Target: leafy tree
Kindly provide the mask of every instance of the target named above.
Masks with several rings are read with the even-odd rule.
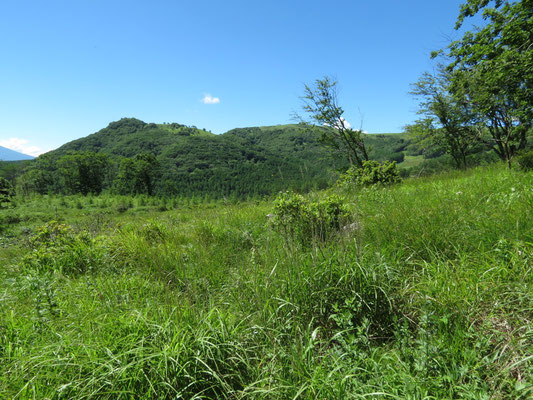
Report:
[[[309,123],[315,126],[318,124],[321,144],[331,148],[347,157],[351,165],[355,164],[360,167],[364,161],[369,159],[362,130],[352,129],[343,117],[344,111],[338,103],[337,82],[327,76],[322,79],[316,79],[314,86],[305,85],[303,100],[303,109],[310,119]]]
[[[144,192],[149,195],[153,195],[154,179],[158,165],[158,163],[154,155],[145,153],[136,156],[135,159],[136,185],[136,192]]]
[[[155,157],[151,154],[142,153],[133,158],[126,158],[122,159],[117,176],[115,180],[115,189],[121,194],[146,194],[151,195],[153,194],[154,182],[159,164]]]
[[[80,193],[84,195],[91,193],[97,194],[101,192],[104,186],[104,182],[109,164],[108,156],[100,153],[88,152],[72,152],[60,158],[57,163],[59,173],[64,183],[66,191],[70,193]]]
[[[47,153],[30,162],[28,166],[21,175],[17,178],[16,183],[18,192],[26,195],[30,193],[34,193],[45,194],[53,192],[57,193],[61,190],[57,172],[56,159],[49,153]]]
[[[120,162],[118,172],[113,184],[115,190],[120,194],[126,195],[127,194],[135,194],[135,161],[131,158],[123,158]]]
[[[15,182],[16,178],[22,174],[24,170],[33,160],[21,160],[19,161],[0,161],[0,176],[6,179],[11,182]]]
[[[0,209],[6,203],[10,203],[12,198],[15,194],[15,191],[12,185],[7,179],[0,177]]]
[[[455,71],[451,87],[452,92],[466,97],[472,109],[486,126],[490,134],[490,138],[487,142],[492,146],[497,155],[511,166],[511,160],[518,152],[526,147],[528,130],[532,127],[533,115],[533,0],[512,1],[498,0],[468,0],[462,6],[456,25],[456,29],[462,26],[465,19],[481,12],[483,17],[488,23],[483,28],[473,32],[468,32],[460,39],[451,43],[447,49],[447,55],[452,61],[448,67],[449,71]]]
[[[476,116],[471,109],[470,104],[465,96],[450,91],[451,80],[455,78],[451,72],[440,67],[438,74],[424,73],[420,79],[413,86],[412,94],[421,99],[418,114],[423,115],[414,124],[406,126],[406,131],[421,145],[430,147],[436,145],[452,156],[457,168],[464,169],[467,165],[467,156],[475,151],[480,139],[481,130],[476,124]]]

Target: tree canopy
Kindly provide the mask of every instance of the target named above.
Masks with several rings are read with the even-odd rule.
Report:
[[[215,135],[199,129],[175,123],[169,124],[153,124],[130,118],[124,118],[91,135],[66,144],[58,149],[43,155],[25,165],[25,171],[18,176],[17,183],[21,194],[32,193],[99,193],[104,190],[125,194],[149,194],[163,196],[182,196],[243,197],[269,194],[288,189],[303,191],[325,187],[337,177],[337,170],[346,170],[349,161],[341,157],[333,157],[319,144],[315,135],[302,125],[294,124],[266,127],[238,128],[221,135]],[[407,144],[402,135],[377,135],[368,139],[376,149],[368,155],[380,160],[401,158]]]
[[[481,13],[487,24],[479,30],[466,32],[461,39],[453,42],[442,52],[451,61],[447,68],[452,75],[449,90],[452,94],[462,96],[476,115],[479,122],[487,128],[489,135],[484,141],[491,145],[498,156],[509,163],[518,152],[526,147],[528,130],[532,127],[533,111],[533,0],[512,1],[496,0],[468,0],[461,8],[456,25],[456,30],[463,25],[465,18]]]
[[[421,100],[418,112],[422,117],[413,124],[407,126],[406,130],[419,143],[439,146],[452,157],[457,168],[463,169],[467,167],[467,156],[476,151],[480,140],[482,130],[477,123],[475,115],[467,98],[459,92],[451,93],[451,83],[455,78],[452,72],[440,67],[437,74],[424,73],[421,77],[413,86],[411,93]]]
[[[533,124],[533,0],[512,1],[500,0],[467,0],[461,7],[455,27],[459,29],[467,18],[481,13],[486,23],[480,28],[467,32],[458,40],[452,42],[447,48],[433,53],[431,57],[444,56],[447,65],[439,67],[437,74],[425,73],[414,86],[412,93],[421,99],[419,113],[424,116],[406,129],[420,140],[435,143],[452,156],[460,169],[466,167],[466,156],[482,144],[491,148],[497,156],[511,167],[512,159],[527,147],[527,143]]]
[[[15,191],[12,185],[7,179],[0,177],[0,208],[2,208],[6,203],[10,203],[12,198],[15,194]]]

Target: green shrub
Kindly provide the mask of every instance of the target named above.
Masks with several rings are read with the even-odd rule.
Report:
[[[0,177],[0,208],[6,203],[10,203],[15,194],[15,191],[12,185],[9,181],[4,178]]]
[[[35,270],[42,272],[59,272],[69,276],[95,271],[104,266],[109,266],[108,254],[105,242],[99,238],[92,238],[87,232],[75,233],[69,226],[52,221],[38,229],[30,241],[30,246],[34,250],[24,257],[21,264],[28,269]]]
[[[0,214],[0,233],[7,230],[9,227],[14,225],[22,221],[23,219],[20,214],[15,212],[12,208],[11,210],[3,210]]]
[[[533,150],[531,150],[523,153],[517,157],[517,160],[519,168],[524,171],[529,171],[533,170]]]
[[[274,216],[272,223],[276,230],[282,234],[287,240],[300,242],[303,246],[315,242],[323,242],[329,239],[336,233],[349,221],[349,213],[347,208],[340,197],[336,195],[332,195],[322,201],[312,202],[297,193],[285,192],[279,195],[274,203]]]
[[[352,185],[367,186],[378,184],[386,185],[396,183],[401,181],[400,175],[395,161],[390,162],[386,161],[382,163],[372,160],[367,161],[363,161],[363,166],[359,167],[353,166],[340,176],[338,183],[339,186],[348,186]]]

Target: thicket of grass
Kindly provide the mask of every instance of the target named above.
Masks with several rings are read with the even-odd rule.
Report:
[[[524,399],[533,397],[533,174],[506,170],[502,165],[407,181],[391,187],[335,192],[345,200],[353,222],[329,241],[311,240],[311,246],[281,235],[268,220],[274,206],[270,200],[236,204],[117,197],[39,197],[19,200],[16,208],[3,210],[0,237],[0,397],[23,399],[33,398],[186,399],[200,398],[319,399]],[[314,193],[311,199],[325,198],[332,193]]]

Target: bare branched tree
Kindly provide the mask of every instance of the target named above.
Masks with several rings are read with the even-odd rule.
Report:
[[[353,129],[348,123],[343,116],[344,111],[338,102],[338,96],[337,81],[327,76],[322,79],[317,79],[312,86],[305,85],[304,90],[304,94],[301,98],[303,103],[302,108],[308,118],[306,120],[298,116],[296,116],[300,121],[316,129],[319,135],[319,140],[322,144],[347,157],[351,165],[362,166],[362,162],[368,160],[368,153],[365,145],[363,129]]]

